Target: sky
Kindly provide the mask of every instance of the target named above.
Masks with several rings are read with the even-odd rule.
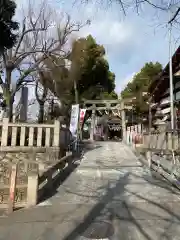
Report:
[[[169,44],[167,23],[168,17],[166,13],[164,14],[158,11],[158,12],[147,6],[143,6],[143,8],[139,15],[133,9],[129,9],[126,13],[125,17],[121,11],[120,6],[116,5],[108,7],[91,3],[89,4],[81,4],[72,0],[65,1],[57,0],[48,0],[50,5],[60,13],[63,12],[70,14],[73,21],[85,22],[87,19],[91,20],[91,24],[82,28],[78,35],[79,36],[86,36],[90,34],[96,39],[97,43],[104,45],[106,52],[106,58],[108,59],[110,70],[114,72],[116,76],[116,90],[119,94],[121,91],[132,78],[135,73],[139,72],[145,63],[151,61],[158,61],[164,65],[168,63],[169,54],[168,45]],[[179,33],[177,29],[173,29],[172,38],[172,54],[179,45],[178,37]],[[20,16],[19,11],[25,0],[17,0],[17,4],[18,8],[17,12],[17,16]]]

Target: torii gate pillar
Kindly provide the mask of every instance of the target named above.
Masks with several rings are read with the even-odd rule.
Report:
[[[121,105],[121,114],[122,128],[122,140],[125,141],[126,141],[126,119],[125,112],[124,103],[122,100]]]
[[[93,103],[92,115],[91,128],[90,136],[90,140],[92,140],[93,142],[94,138],[95,124],[95,117],[96,111],[95,106]]]
[[[122,140],[125,141],[126,141],[126,121],[125,110],[128,109],[132,109],[132,107],[126,105],[123,101],[124,100],[119,99],[117,100],[87,100],[84,102],[84,106],[86,106],[86,104],[92,105],[89,107],[87,107],[87,110],[91,110],[92,112],[92,120],[91,124],[90,139],[93,140],[94,140],[95,124],[95,116],[96,110],[111,110],[115,109],[120,111],[121,112],[122,128]],[[97,104],[100,104],[105,106],[97,106]],[[113,105],[115,104],[117,106],[112,106],[113,103]]]

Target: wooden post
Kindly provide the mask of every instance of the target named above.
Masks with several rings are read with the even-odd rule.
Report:
[[[148,148],[149,147],[148,143],[149,144],[148,138],[149,140],[149,134],[145,133],[143,133],[143,146],[144,148]]]
[[[54,125],[54,133],[53,146],[55,147],[59,147],[60,143],[60,121],[59,120],[55,120]]]
[[[17,164],[13,164],[11,168],[11,174],[10,183],[9,198],[8,213],[12,213],[14,209],[14,205],[16,190],[16,185],[17,169]]]
[[[7,118],[3,118],[2,131],[1,142],[1,146],[7,146],[8,134],[8,127],[9,119]]]
[[[124,102],[122,100],[121,105],[121,113],[122,127],[122,140],[125,141],[126,141],[126,119],[124,106]]]
[[[135,139],[136,135],[135,129],[135,125],[133,125],[133,138],[132,141],[133,139],[132,145],[134,149],[136,147],[136,143]]]
[[[167,146],[169,150],[172,150],[172,146],[173,148],[172,143],[172,132],[168,132],[167,141]]]
[[[94,136],[95,122],[95,116],[96,110],[95,109],[95,105],[93,104],[92,116],[91,129],[90,136],[90,140],[94,141],[92,140],[94,140]]]
[[[128,146],[130,143],[130,127],[127,127],[126,139]]]
[[[129,140],[131,146],[132,144],[132,126],[130,126],[130,142]]]

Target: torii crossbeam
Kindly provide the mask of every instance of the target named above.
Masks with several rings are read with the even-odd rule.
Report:
[[[132,108],[132,106],[130,106],[123,101],[119,99],[117,100],[85,100],[84,103],[84,108],[85,108],[92,111],[92,119],[91,130],[90,139],[93,140],[95,125],[95,116],[96,110],[116,110],[120,111],[121,115],[122,127],[123,138],[121,139],[125,140],[126,134],[126,123],[125,110],[131,110]],[[87,105],[91,105],[92,106],[87,106]],[[97,105],[101,105],[102,106],[99,106]]]

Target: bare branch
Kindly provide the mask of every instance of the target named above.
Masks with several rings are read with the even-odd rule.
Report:
[[[16,45],[14,49],[12,49],[7,54],[6,51],[2,57],[3,66],[5,66],[6,76],[8,71],[9,77],[5,82],[9,84],[8,88],[8,92],[13,99],[18,90],[23,86],[31,82],[35,81],[33,78],[29,80],[28,77],[32,77],[35,73],[39,75],[45,71],[50,73],[53,69],[47,69],[47,67],[44,63],[45,59],[50,59],[56,67],[62,68],[65,66],[55,62],[54,63],[52,56],[58,56],[58,58],[63,60],[68,58],[70,53],[69,48],[67,51],[65,46],[67,42],[69,37],[72,33],[80,30],[85,24],[76,23],[72,22],[70,16],[66,14],[66,19],[63,19],[63,21],[53,20],[53,29],[52,26],[52,20],[54,16],[51,15],[50,7],[48,5],[44,4],[41,5],[40,9],[32,9],[35,7],[33,5],[29,4],[28,14],[24,18],[21,32],[19,35],[19,40]],[[11,75],[13,70],[18,69],[20,75],[16,83],[15,89],[13,91],[10,89],[11,81]],[[45,101],[48,89],[42,82],[44,89],[42,96],[40,100]],[[2,79],[0,79],[0,84],[3,85]],[[35,13],[38,11],[38,14]]]
[[[41,89],[42,90],[42,94],[40,98],[40,94],[39,96],[38,91],[40,88],[39,85],[40,81],[39,78],[36,82],[35,89],[35,95],[37,100],[39,104],[43,104],[46,100],[48,91],[48,89],[44,84],[43,87]],[[40,78],[44,76],[41,76],[39,75]]]
[[[152,3],[150,0],[141,0],[137,3],[141,4],[142,3],[147,3],[153,7],[161,10],[166,11],[170,8],[168,7],[164,7],[157,4]]]
[[[16,54],[17,54],[21,44],[26,34],[30,33],[31,32],[36,32],[36,33],[40,31],[44,31],[48,29],[46,27],[42,28],[35,28],[35,27],[31,29],[25,30],[25,26],[24,24],[23,30],[17,45],[15,51],[14,56],[16,56]]]
[[[124,2],[123,4],[122,0],[119,0],[121,7],[123,11],[124,15],[126,15],[126,12],[124,6]]]
[[[34,54],[41,53],[45,54],[43,50],[33,50],[35,51],[30,51],[19,53],[20,55],[16,58],[14,63],[16,66],[17,67],[26,57]]]
[[[180,6],[176,11],[172,18],[168,21],[168,24],[172,24],[172,23],[176,18],[180,11]]]
[[[26,81],[28,82],[23,82],[22,84],[18,86],[14,92],[12,92],[12,96],[14,94],[15,96],[16,92],[17,92],[23,87],[28,85],[33,82],[34,82],[34,79],[30,80]]]

